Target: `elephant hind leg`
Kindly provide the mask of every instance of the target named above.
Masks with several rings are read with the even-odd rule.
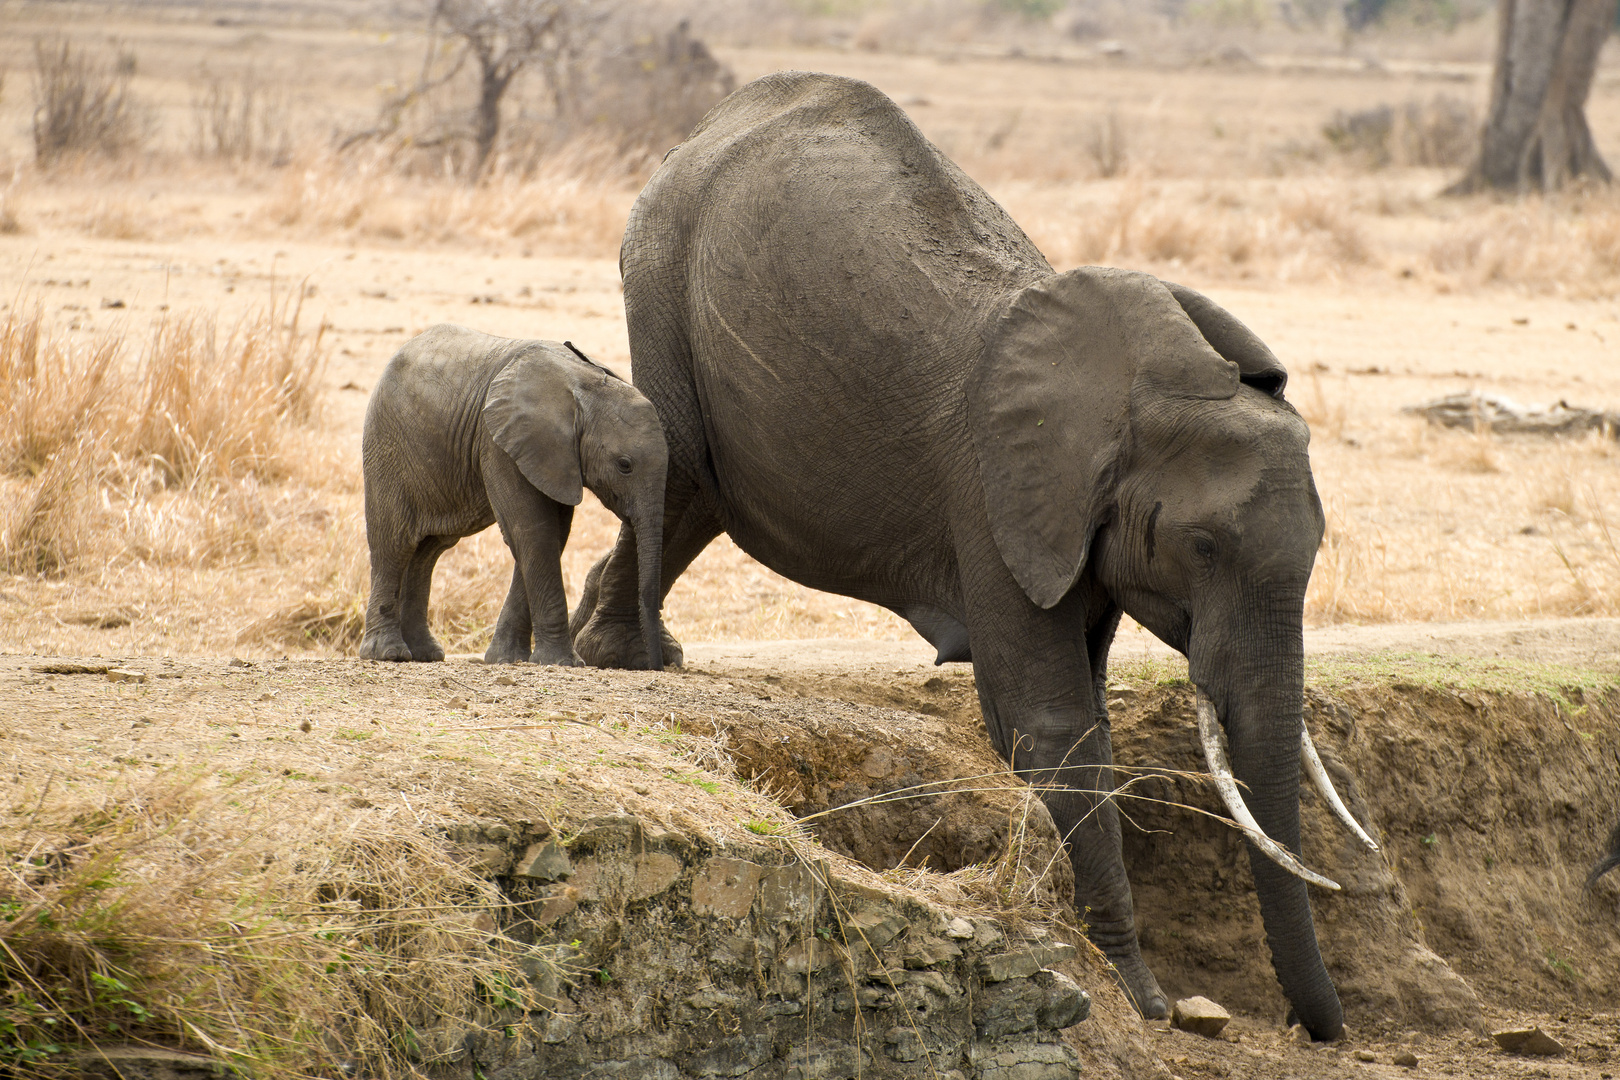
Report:
[[[410,658],[420,663],[442,661],[445,654],[442,647],[429,631],[427,614],[432,575],[438,558],[458,542],[459,536],[429,536],[420,541],[405,570],[400,601],[400,628],[403,639],[410,651]]]
[[[413,654],[401,631],[401,613],[403,585],[415,548],[411,542],[397,543],[391,535],[370,537],[370,569],[371,585],[365,620],[365,628],[359,651],[361,659],[400,662],[413,660]],[[385,535],[388,530],[377,530]]]

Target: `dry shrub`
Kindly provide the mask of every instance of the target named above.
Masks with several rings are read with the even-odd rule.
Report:
[[[1104,179],[1119,175],[1125,168],[1129,159],[1125,127],[1117,110],[1110,110],[1105,114],[1088,122],[1082,134],[1082,146],[1098,175]]]
[[[1331,500],[1326,508],[1326,528],[1307,591],[1306,616],[1308,620],[1327,623],[1383,621],[1392,617],[1388,595],[1382,583],[1386,576],[1385,551],[1381,535],[1367,536],[1353,521],[1342,503]]]
[[[18,302],[0,323],[0,397],[10,403],[0,433],[0,471],[11,474],[35,475],[45,468],[56,454],[90,428],[89,420],[113,405],[119,372],[115,363],[123,345],[122,337],[108,334],[83,347],[50,334],[40,304],[27,311]]]
[[[1383,105],[1351,113],[1337,112],[1323,130],[1324,137],[1339,152],[1369,169],[1392,166],[1456,168],[1470,163],[1477,148],[1480,123],[1473,106],[1445,95],[1438,95],[1427,102],[1408,102],[1398,107]]]
[[[193,101],[193,149],[197,156],[235,162],[261,162],[274,166],[285,165],[291,150],[291,136],[288,125],[288,106],[284,95],[272,89],[249,71],[233,83],[217,76],[204,75],[204,85]]]
[[[14,187],[0,190],[0,235],[18,235],[26,232],[25,227],[18,214],[19,199]]]
[[[327,1075],[413,1076],[454,1054],[467,1027],[482,1022],[517,1026],[546,1004],[517,972],[520,962],[568,976],[556,956],[493,933],[506,912],[500,892],[436,841],[376,814],[296,805],[279,783],[170,773],[91,789],[37,780],[13,788],[4,847],[12,854],[0,875],[0,969],[6,992],[0,1003],[0,1060],[9,1076],[79,1076],[78,1060],[94,1060],[98,1047],[135,1042],[202,1053],[229,1069],[267,1078]]]
[[[128,90],[136,65],[133,53],[121,52],[111,63],[95,58],[82,49],[75,50],[65,39],[35,42],[35,106],[32,127],[36,161],[45,166],[90,155],[114,157],[139,149],[149,138],[153,125],[150,115]]]

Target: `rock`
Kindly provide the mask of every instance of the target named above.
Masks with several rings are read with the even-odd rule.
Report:
[[[148,676],[143,672],[137,670],[124,668],[109,668],[106,673],[108,681],[114,683],[144,683],[148,682]]]
[[[512,875],[549,882],[554,882],[570,876],[573,870],[571,862],[566,852],[554,842],[531,844],[517,861]]]
[[[951,919],[946,925],[946,935],[956,940],[971,940],[975,935],[974,926],[966,919],[957,917]]]
[[[238,657],[233,657],[229,662],[228,666],[235,668],[246,668],[252,666],[252,662]]]
[[[1376,1062],[1376,1055],[1370,1051],[1362,1049],[1354,1051],[1353,1056],[1356,1060],[1368,1063]]]
[[[1418,1057],[1410,1051],[1402,1051],[1394,1055],[1392,1060],[1394,1065],[1410,1069],[1416,1069],[1419,1063]]]
[[[300,731],[307,733],[313,731],[314,723],[310,720],[306,718],[301,720],[298,726]]]
[[[1201,995],[1190,998],[1178,1000],[1173,1007],[1171,1021],[1174,1027],[1210,1038],[1218,1036],[1230,1022],[1231,1016],[1224,1008]]]
[[[449,708],[455,710],[461,710],[467,707],[466,701],[461,696],[453,696],[448,703]]]
[[[1560,1056],[1566,1053],[1566,1048],[1558,1041],[1545,1033],[1538,1027],[1519,1029],[1512,1029],[1495,1032],[1492,1036],[1497,1045],[1506,1052],[1522,1055],[1535,1056]]]
[[[517,680],[510,675],[503,674],[496,677],[494,681],[497,685],[506,686],[512,686],[517,684]]]
[[[254,700],[259,703],[269,702],[275,700],[276,696],[275,692],[268,691],[261,694]]]
[[[1049,947],[1038,947],[1021,952],[1001,954],[987,958],[978,965],[980,976],[988,983],[999,982],[1015,978],[1027,978],[1051,964],[1070,961],[1077,956],[1074,946],[1059,942]]]
[[[1286,1038],[1300,1046],[1309,1047],[1313,1045],[1314,1041],[1309,1031],[1301,1024],[1295,1024],[1288,1030]]]
[[[755,890],[766,871],[758,865],[744,860],[717,858],[712,860],[697,874],[692,887],[692,911],[697,916],[715,916],[733,919],[746,918],[752,906]]]

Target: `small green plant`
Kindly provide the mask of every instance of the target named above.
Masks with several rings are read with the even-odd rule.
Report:
[[[1422,838],[1421,843],[1431,846],[1437,844],[1437,834],[1432,833]]]
[[[1577,972],[1572,965],[1558,956],[1549,949],[1545,954],[1545,959],[1551,969],[1562,977],[1570,981],[1577,981],[1579,977]]]
[[[753,819],[744,822],[745,828],[752,833],[763,836],[775,836],[781,833],[782,827],[777,823],[761,819]]]
[[[683,775],[672,772],[666,772],[666,779],[689,784],[711,794],[718,794],[722,789],[718,782],[701,778],[691,774]]]
[[[345,728],[340,728],[337,733],[338,738],[344,740],[358,742],[363,742],[372,738],[374,732]]]

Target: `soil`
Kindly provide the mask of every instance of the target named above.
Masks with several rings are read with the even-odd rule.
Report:
[[[1421,1075],[1607,1077],[1620,1069],[1620,880],[1581,890],[1620,804],[1620,628],[1613,619],[1522,624],[1383,627],[1316,634],[1307,720],[1354,813],[1383,841],[1382,857],[1358,850],[1307,795],[1305,860],[1346,887],[1314,898],[1322,946],[1347,1007],[1352,1038],[1332,1047],[1301,1047],[1287,1034],[1240,843],[1223,824],[1185,809],[1219,810],[1198,774],[1189,689],[1151,649],[1122,647],[1111,687],[1117,758],[1150,776],[1133,784],[1127,848],[1146,953],[1170,994],[1210,996],[1236,1016],[1221,1038],[1208,1039],[1138,1021],[1094,964],[1067,969],[1093,997],[1092,1017],[1068,1034],[1098,1076],[1406,1076],[1395,1055],[1414,1053]],[[485,666],[460,657],[438,665],[382,665],[353,660],[0,656],[0,733],[15,822],[41,801],[46,777],[75,792],[114,791],[200,770],[221,783],[249,781],[284,808],[408,822],[448,835],[472,822],[545,822],[553,830],[601,814],[628,814],[720,847],[759,845],[759,828],[902,787],[958,779],[950,794],[829,813],[804,825],[845,875],[965,910],[984,903],[983,872],[1014,841],[1033,876],[1027,918],[1047,922],[1072,892],[1047,819],[1006,774],[984,740],[968,666],[933,667],[923,643],[817,641],[688,646],[686,670],[657,673]],[[1489,1031],[1534,1024],[1568,1049],[1549,1059],[1509,1056],[1491,1043]],[[108,669],[137,669],[147,681],[110,683]]]

